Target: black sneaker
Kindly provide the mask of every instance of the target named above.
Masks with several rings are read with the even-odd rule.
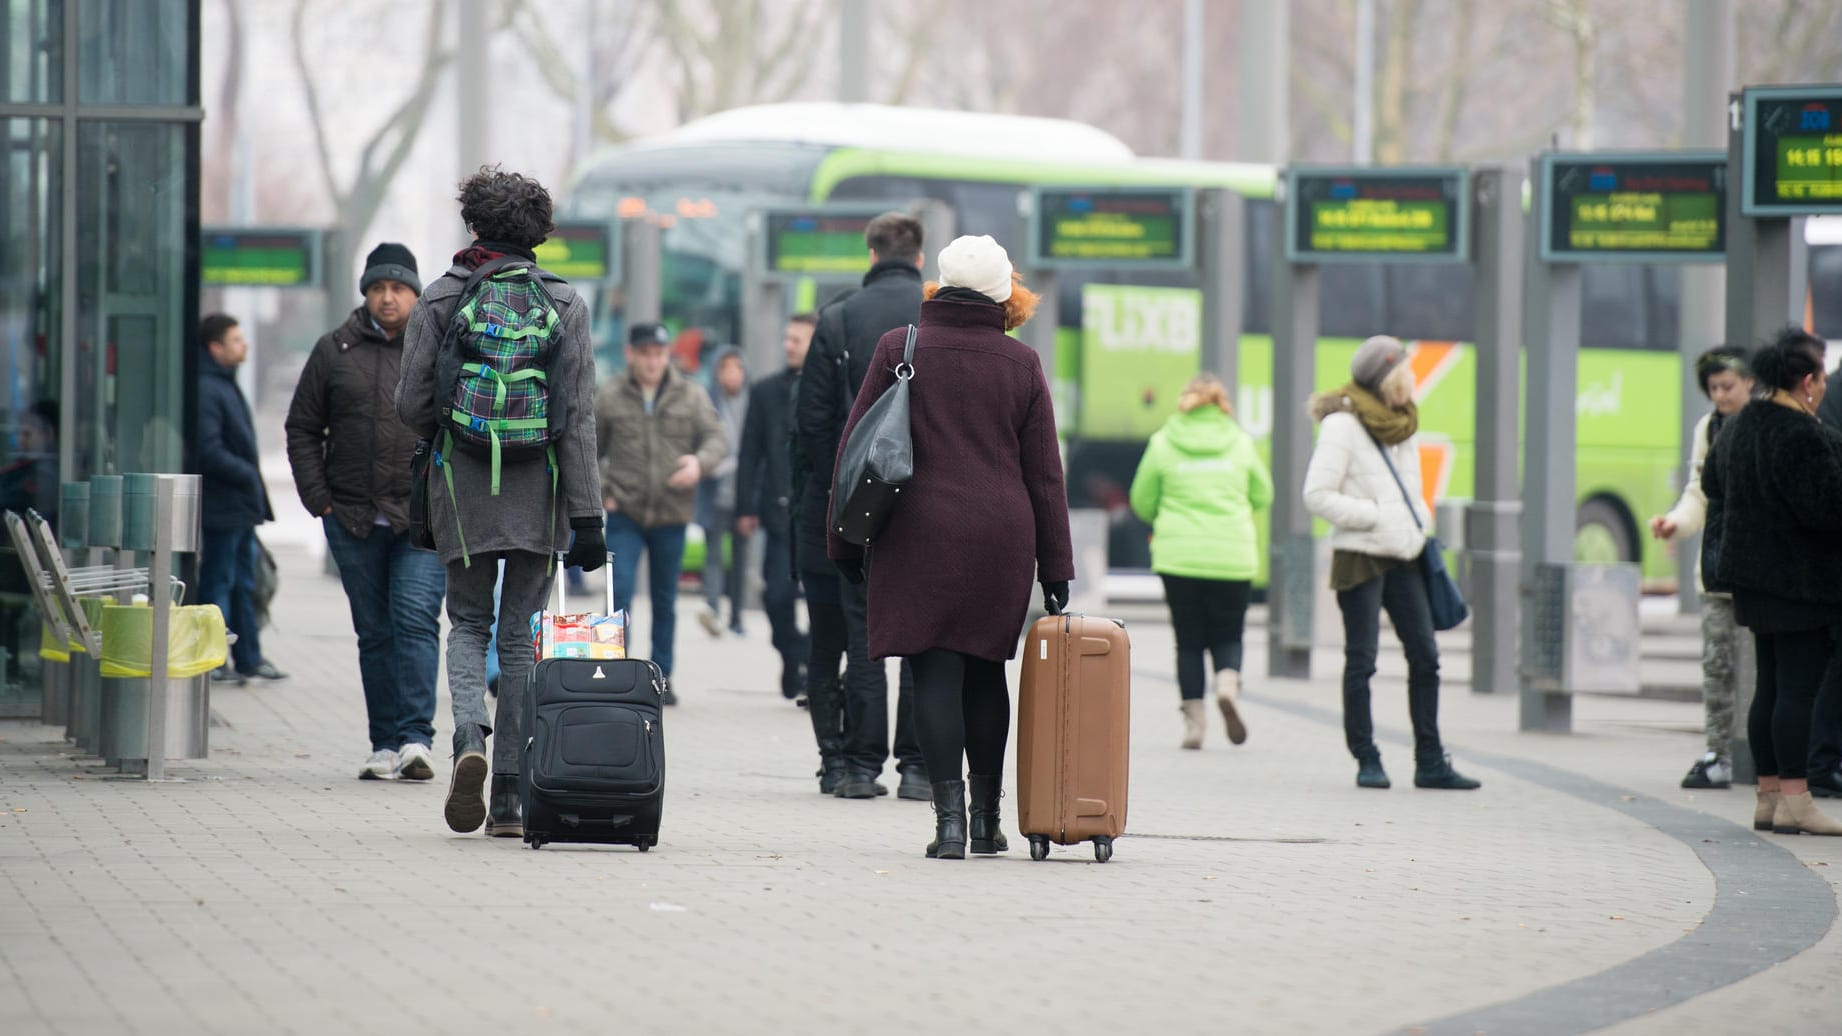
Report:
[[[1378,789],[1391,789],[1391,782],[1382,764],[1379,753],[1371,752],[1358,758],[1359,768],[1356,782],[1359,787]]]
[[[668,678],[664,683],[660,696],[660,704],[663,706],[674,706],[678,705],[678,700],[673,690],[671,682]]]
[[[242,685],[247,682],[247,678],[235,671],[230,664],[226,664],[211,672],[210,679],[212,683],[230,683],[238,685]]]
[[[1714,752],[1708,752],[1696,761],[1681,782],[1681,787],[1687,789],[1729,789],[1731,785],[1732,770],[1729,761],[1719,758]]]
[[[1481,788],[1481,782],[1463,775],[1452,768],[1450,755],[1442,755],[1438,759],[1417,762],[1414,783],[1416,788],[1454,790],[1473,790]]]
[[[454,737],[454,762],[450,787],[444,806],[444,817],[451,830],[461,834],[478,830],[486,820],[487,811],[484,790],[490,767],[485,751],[485,738],[479,727],[468,724],[466,731],[457,731]]]

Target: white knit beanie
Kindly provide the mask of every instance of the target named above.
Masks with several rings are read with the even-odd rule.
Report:
[[[960,236],[946,246],[938,255],[939,281],[943,287],[957,286],[974,290],[1001,304],[1012,295],[1012,265],[1004,248],[988,235]]]

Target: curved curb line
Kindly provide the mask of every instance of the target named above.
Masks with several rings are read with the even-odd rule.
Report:
[[[1713,907],[1693,932],[1605,971],[1531,993],[1517,999],[1397,1029],[1427,1036],[1552,1036],[1559,1033],[1587,1033],[1690,1000],[1742,980],[1802,953],[1823,939],[1838,915],[1836,892],[1789,851],[1731,822],[1540,763],[1509,756],[1467,750],[1464,756],[1478,764],[1624,814],[1688,846],[1714,876],[1717,890]],[[1253,703],[1340,728],[1341,714],[1312,705],[1247,694]],[[1394,743],[1412,745],[1409,736],[1377,730],[1378,737]]]

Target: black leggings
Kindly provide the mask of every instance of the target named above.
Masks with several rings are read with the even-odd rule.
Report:
[[[1003,663],[980,658],[938,647],[911,658],[915,684],[915,717],[918,740],[932,782],[961,780],[963,758],[971,775],[990,776],[1002,775],[1010,720],[1010,701]]]
[[[1205,651],[1213,658],[1213,672],[1229,669],[1238,671],[1242,668],[1244,621],[1250,598],[1251,582],[1244,580],[1221,580],[1167,575],[1161,575],[1175,633],[1178,683],[1183,700],[1199,700],[1206,695]]]
[[[1756,688],[1748,719],[1748,732],[1757,774],[1798,780],[1806,777],[1813,706],[1818,690],[1825,680],[1837,678],[1831,659],[1831,634],[1827,627],[1798,632],[1756,634]]]

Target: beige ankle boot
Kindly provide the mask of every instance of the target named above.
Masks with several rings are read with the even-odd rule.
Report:
[[[1799,795],[1780,795],[1772,823],[1772,831],[1781,834],[1805,833],[1815,835],[1842,836],[1842,821],[1835,820],[1818,811],[1815,806],[1811,794],[1807,791]]]
[[[1200,699],[1182,701],[1181,707],[1184,723],[1184,734],[1181,744],[1182,749],[1201,749],[1204,730],[1205,703]]]
[[[1757,791],[1753,823],[1753,829],[1759,831],[1772,831],[1774,818],[1780,796],[1777,791]]]
[[[1238,698],[1242,675],[1234,669],[1223,669],[1216,672],[1214,679],[1215,698],[1223,717],[1230,742],[1237,745],[1244,743],[1247,737],[1247,731],[1238,709]]]

